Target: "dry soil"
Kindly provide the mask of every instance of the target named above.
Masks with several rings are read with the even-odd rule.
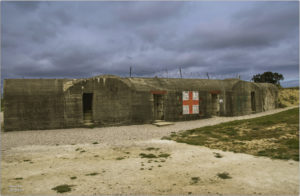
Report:
[[[22,131],[1,133],[2,156],[1,165],[1,195],[31,195],[35,194],[42,195],[52,195],[57,193],[51,188],[64,184],[73,185],[71,192],[64,193],[70,195],[134,194],[153,194],[157,195],[166,194],[201,194],[278,195],[288,194],[299,195],[299,165],[297,161],[275,160],[264,157],[256,157],[251,155],[213,150],[205,147],[189,145],[166,140],[159,140],[162,136],[178,131],[232,120],[250,118],[278,112],[288,108],[247,116],[237,117],[217,117],[208,119],[185,122],[179,122],[167,127],[156,127],[152,125],[138,125],[118,127],[112,127],[89,129],[71,129],[32,131]],[[171,154],[166,158],[141,158],[140,153],[159,155],[164,153]],[[221,179],[217,175],[224,172],[228,172],[231,178],[227,179]],[[219,153],[223,158],[217,158],[215,153]],[[158,148],[154,150],[146,150],[150,147]],[[97,175],[87,175],[95,172]],[[99,144],[91,144],[96,141]]]

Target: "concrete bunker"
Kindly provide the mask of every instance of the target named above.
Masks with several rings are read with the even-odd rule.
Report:
[[[154,107],[154,120],[164,120],[164,95],[162,94],[153,94],[154,104],[153,103]]]
[[[82,127],[87,125],[100,126],[123,125],[133,124],[150,123],[156,120],[177,121],[192,120],[206,118],[213,116],[233,116],[244,115],[273,109],[277,107],[277,101],[278,91],[277,87],[271,84],[246,82],[238,79],[212,80],[204,79],[158,78],[124,78],[108,75],[104,75],[91,78],[83,79],[4,79],[4,131]]]
[[[83,114],[83,120],[86,121],[92,121],[93,119],[93,93],[83,93],[82,98]]]
[[[214,116],[218,116],[220,113],[220,108],[219,97],[218,93],[211,93],[211,97],[212,109],[212,115]]]
[[[251,106],[252,112],[255,112],[256,110],[255,96],[255,92],[253,90],[251,93]]]

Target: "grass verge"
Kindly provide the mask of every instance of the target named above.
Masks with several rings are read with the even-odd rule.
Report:
[[[177,134],[173,134],[162,139],[170,139],[182,143],[205,146],[214,149],[219,149],[225,151],[232,151],[238,153],[245,153],[257,156],[264,156],[279,159],[292,159],[299,162],[299,108],[292,109],[275,114],[246,120],[241,120],[233,121],[212,126],[208,126],[200,128],[184,131]]]

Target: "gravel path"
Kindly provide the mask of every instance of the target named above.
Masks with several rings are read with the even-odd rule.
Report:
[[[205,119],[189,121],[176,122],[172,125],[163,127],[157,127],[150,124],[113,127],[93,128],[95,129],[81,128],[66,129],[46,130],[24,131],[4,132],[6,133],[1,132],[1,149],[3,153],[11,148],[26,145],[57,145],[80,144],[96,142],[113,146],[116,146],[132,144],[137,141],[161,138],[162,137],[168,135],[172,132],[197,128],[209,125],[213,125],[221,123],[235,120],[248,119],[281,112],[299,106],[295,106],[286,108],[273,110],[260,113],[235,117],[216,117]]]

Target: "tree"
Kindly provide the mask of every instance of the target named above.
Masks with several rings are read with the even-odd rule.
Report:
[[[283,75],[275,72],[274,73],[269,71],[270,72],[265,72],[262,74],[257,74],[253,76],[251,80],[257,83],[271,83],[276,85],[280,87],[280,80],[284,80],[284,79]]]

